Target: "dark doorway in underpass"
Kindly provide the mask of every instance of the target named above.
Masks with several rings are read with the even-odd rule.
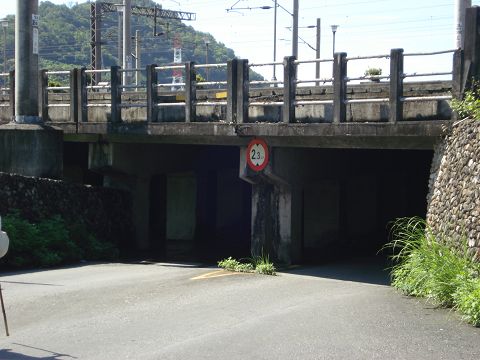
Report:
[[[310,159],[315,165],[305,179],[302,190],[302,262],[319,264],[335,261],[350,261],[363,258],[374,259],[383,262],[385,258],[379,251],[389,238],[389,224],[397,218],[408,216],[425,216],[432,151],[394,150],[307,150]]]
[[[176,162],[183,165],[179,167],[171,167],[151,178],[150,193],[150,249],[156,257],[165,260],[182,260],[215,262],[225,257],[232,256],[240,258],[250,256],[251,190],[251,186],[239,178],[239,148],[226,146],[183,146],[181,152],[175,150],[176,146],[169,146],[168,150],[177,155]]]

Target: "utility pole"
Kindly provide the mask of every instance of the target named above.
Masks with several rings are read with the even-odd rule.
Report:
[[[5,20],[1,21],[1,23],[3,30],[3,38],[4,42],[3,51],[3,63],[4,67],[3,72],[6,73],[7,73],[7,61],[6,52],[7,34],[8,22],[5,18]]]
[[[209,54],[209,46],[210,42],[209,40],[205,38],[204,40],[206,49],[205,58],[205,64],[208,64]],[[206,70],[206,80],[208,83],[209,79],[209,69],[208,67],[204,70]]]
[[[332,32],[333,36],[332,53],[333,59],[335,56],[335,39],[336,33],[338,29],[339,25],[331,25]]]
[[[274,3],[274,30],[273,49],[273,62],[276,62],[277,42],[277,6],[278,8],[277,0],[275,0]],[[273,74],[272,81],[276,81],[277,80],[276,75],[276,67],[274,64],[273,69]]]
[[[465,21],[466,9],[472,5],[472,0],[455,0],[454,16],[455,22],[455,35],[454,44],[455,48],[459,49],[463,49],[464,45],[464,41],[465,35],[464,31],[465,27]]]
[[[292,37],[293,35],[292,42],[292,56],[295,56],[296,59],[298,59],[298,28],[299,8],[299,0],[294,0],[293,9],[293,26]]]
[[[121,67],[122,67],[123,51],[122,52],[123,45],[122,47],[123,42],[122,35],[122,16],[123,12],[120,4],[117,9],[118,18],[118,22],[117,37],[118,35],[117,42],[117,55],[118,61],[117,65]]]
[[[136,69],[140,69],[141,65],[141,54],[140,43],[141,45],[140,36],[140,31],[136,29],[135,36],[135,67]],[[136,87],[135,91],[138,91],[138,89],[140,73],[139,71],[135,71],[135,83]]]
[[[317,17],[316,30],[316,59],[320,59],[321,53],[320,54],[321,36],[321,19]],[[320,62],[316,62],[316,79],[320,79]],[[317,81],[316,86],[318,86],[321,84]]]
[[[123,53],[123,70],[132,68],[131,43],[131,10],[132,12],[131,4],[131,0],[123,0]],[[130,77],[131,73],[124,70],[122,80],[124,86],[129,85],[130,81]]]
[[[14,122],[19,123],[32,124],[41,123],[42,119],[38,116],[39,112],[38,80],[39,69],[38,65],[39,43],[38,23],[39,19],[38,14],[38,0],[17,0],[15,28],[15,111]]]

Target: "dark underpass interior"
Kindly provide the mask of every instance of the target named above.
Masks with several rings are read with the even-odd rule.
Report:
[[[292,203],[292,216],[300,216],[300,229],[292,234],[292,244],[301,248],[300,258],[294,259],[295,263],[321,263],[375,256],[388,239],[389,223],[399,217],[418,215],[424,217],[426,213],[426,199],[433,151],[394,150],[295,149],[285,148],[281,151],[291,152],[292,159],[300,159],[297,169],[290,177],[298,199]],[[228,256],[243,258],[250,257],[252,210],[252,185],[239,179],[239,148],[235,146],[143,145],[152,154],[176,154],[176,161],[185,165],[172,167],[167,164],[150,171],[148,190],[149,196],[148,211],[147,247],[141,252],[145,257],[158,260],[182,260],[215,261]],[[103,178],[100,174],[86,170],[88,159],[88,144],[65,143],[65,178],[100,186]],[[132,255],[139,248],[132,243],[127,249]],[[137,145],[129,144],[130,152]]]

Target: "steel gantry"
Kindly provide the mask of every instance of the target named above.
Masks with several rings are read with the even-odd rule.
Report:
[[[101,60],[102,56],[101,49],[101,24],[102,18],[105,14],[119,11],[119,7],[123,6],[121,4],[95,1],[91,3],[91,11],[90,15],[91,27],[91,70],[99,70],[101,67]],[[157,18],[191,21],[196,20],[196,14],[194,13],[164,9],[160,6],[151,7],[135,6],[131,6],[131,14],[137,16],[151,17],[155,19],[155,28]],[[95,72],[92,76],[92,82],[94,85],[100,82],[101,74]]]

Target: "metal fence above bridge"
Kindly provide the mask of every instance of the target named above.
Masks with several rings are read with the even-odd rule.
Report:
[[[142,109],[143,117],[136,119],[153,123],[174,121],[199,122],[198,109],[217,108],[224,118],[212,116],[210,121],[222,121],[241,124],[252,121],[249,115],[253,108],[277,107],[277,118],[274,122],[292,123],[301,121],[296,117],[296,109],[300,107],[330,107],[332,115],[328,122],[338,123],[347,122],[347,107],[356,104],[380,104],[387,106],[388,117],[386,121],[393,123],[404,120],[403,111],[405,103],[423,101],[447,101],[452,99],[452,94],[404,96],[404,79],[420,77],[451,76],[452,83],[458,82],[460,75],[455,71],[462,59],[462,53],[459,49],[425,53],[404,53],[403,49],[392,49],[389,54],[348,58],[346,53],[337,53],[330,59],[297,60],[293,57],[285,57],[283,62],[252,64],[243,59],[235,59],[219,64],[196,64],[192,62],[165,66],[149,65],[141,69],[122,69],[117,66],[101,70],[88,70],[84,68],[77,68],[67,71],[41,71],[41,115],[44,120],[49,120],[55,108],[65,108],[63,120],[76,123],[96,121],[90,114],[94,108],[106,108],[106,121],[117,123],[123,122],[122,113],[129,109]],[[452,66],[444,71],[427,73],[404,72],[404,58],[409,57],[429,57],[442,54],[452,54]],[[347,69],[350,62],[370,59],[385,59],[390,61],[390,74],[375,76],[349,76]],[[313,63],[324,63],[332,65],[332,78],[298,78],[300,66]],[[373,93],[358,99],[349,95],[349,88],[362,80],[386,88],[381,97]],[[283,80],[250,80],[251,70],[269,66],[283,67]],[[2,108],[10,107],[12,116],[14,109],[14,87],[6,83],[13,84],[14,73],[0,75],[4,78],[2,91],[3,96]],[[212,68],[224,70],[224,78],[217,81],[196,81],[200,69],[207,71]],[[185,81],[180,83],[159,83],[159,73],[172,70],[181,72]],[[305,97],[301,93],[307,83],[313,89],[329,89],[323,98]],[[136,85],[121,85],[126,72],[136,74]],[[99,72],[105,81],[91,86],[89,79]],[[260,88],[272,90],[268,96],[256,96]],[[64,84],[60,86],[49,85],[52,79]],[[169,117],[175,110],[180,111],[176,116]],[[461,87],[452,85],[455,90]],[[461,95],[453,93],[453,97]]]

